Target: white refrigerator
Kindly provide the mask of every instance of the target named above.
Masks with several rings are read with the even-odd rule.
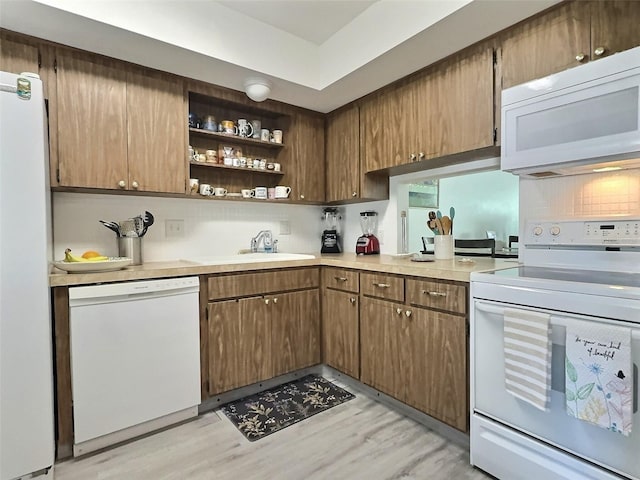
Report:
[[[51,259],[51,208],[48,163],[48,135],[42,82],[36,77],[0,72],[0,480],[11,480],[25,475],[47,473],[46,478],[53,478],[54,446],[53,380],[51,309],[48,279],[49,263]]]

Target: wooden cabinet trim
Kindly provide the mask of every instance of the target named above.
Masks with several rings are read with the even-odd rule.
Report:
[[[210,300],[217,300],[231,298],[271,294],[277,292],[318,288],[320,283],[318,267],[304,268],[242,273],[243,274],[225,274],[208,276],[208,291]]]

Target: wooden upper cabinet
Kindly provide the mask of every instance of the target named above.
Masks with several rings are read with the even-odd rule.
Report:
[[[494,103],[493,80],[493,49],[485,48],[466,57],[445,63],[416,84],[417,114],[415,147],[411,155],[417,155],[417,161],[493,146],[494,142],[493,131],[494,127],[493,114]]]
[[[127,105],[129,186],[132,190],[177,193],[185,193],[186,183],[185,157],[186,153],[185,134],[186,111],[184,113],[183,84],[179,79],[138,69],[127,72]]]
[[[57,94],[59,177],[61,186],[109,189],[123,189],[127,187],[128,172],[127,159],[126,76],[123,70],[114,62],[107,61],[95,56],[84,55],[66,51],[57,51]]]
[[[288,183],[292,190],[290,196],[293,201],[323,202],[325,198],[325,162],[324,117],[318,115],[298,112],[293,115],[289,131],[284,132],[285,151],[281,153],[284,157],[282,168],[286,171],[283,182]]]
[[[533,20],[528,21],[508,32],[502,43],[502,88],[506,88],[570,68],[580,64],[575,56],[589,54],[590,47],[589,18],[589,6],[587,2],[572,2],[555,9]]]
[[[370,98],[362,105],[360,135],[361,133],[361,157],[364,167],[364,173],[390,168],[408,162],[408,156],[416,126],[414,86],[410,84],[389,89],[378,96]]]
[[[524,23],[506,32],[502,41],[502,88],[506,88],[570,68],[618,52],[640,45],[640,2],[634,0],[626,1],[576,1],[564,4],[530,21]]]
[[[360,115],[358,106],[353,106],[347,109],[331,114],[327,118],[325,138],[326,142],[326,201],[333,202],[359,197],[360,158]]]
[[[22,43],[15,42],[6,38],[0,37],[0,71],[2,71],[19,74],[25,72],[39,73],[39,52],[37,47]]]
[[[626,1],[617,0],[615,1],[595,1],[590,3],[591,13],[591,59],[595,59],[632,48],[640,45],[640,2],[636,0]]]

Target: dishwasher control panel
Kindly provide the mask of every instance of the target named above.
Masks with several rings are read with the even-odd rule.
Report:
[[[616,246],[620,247],[627,246],[640,246],[640,218],[614,218],[612,219],[590,219],[554,221],[550,220],[538,221],[527,221],[524,241],[525,246]]]
[[[71,305],[75,301],[82,301],[90,299],[139,296],[142,295],[161,295],[199,292],[199,277],[176,277],[166,279],[152,280],[132,281],[104,284],[73,287],[69,288],[69,299]]]

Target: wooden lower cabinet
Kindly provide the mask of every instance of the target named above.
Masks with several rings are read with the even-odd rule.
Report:
[[[405,348],[411,360],[405,367],[409,373],[406,385],[406,403],[462,431],[467,431],[468,410],[466,318],[411,306],[407,311],[411,312],[411,316],[407,318],[406,339]]]
[[[266,299],[271,301],[271,346],[272,376],[280,375],[320,363],[320,328],[319,289],[280,294]]]
[[[320,363],[319,294],[318,288],[302,291],[212,302],[208,303],[208,353],[209,397],[293,371]]]
[[[332,367],[354,378],[359,378],[360,362],[359,339],[359,298],[357,294],[327,289],[323,289],[323,362]]]
[[[209,382],[209,394],[214,395],[266,379],[271,376],[269,319],[265,312],[265,306],[263,297],[250,298],[222,301],[209,303],[209,356],[208,360]]]
[[[462,431],[466,431],[468,422],[468,396],[466,326],[467,318],[391,302],[363,297],[361,301],[360,319],[361,331],[361,381],[385,393]]]

